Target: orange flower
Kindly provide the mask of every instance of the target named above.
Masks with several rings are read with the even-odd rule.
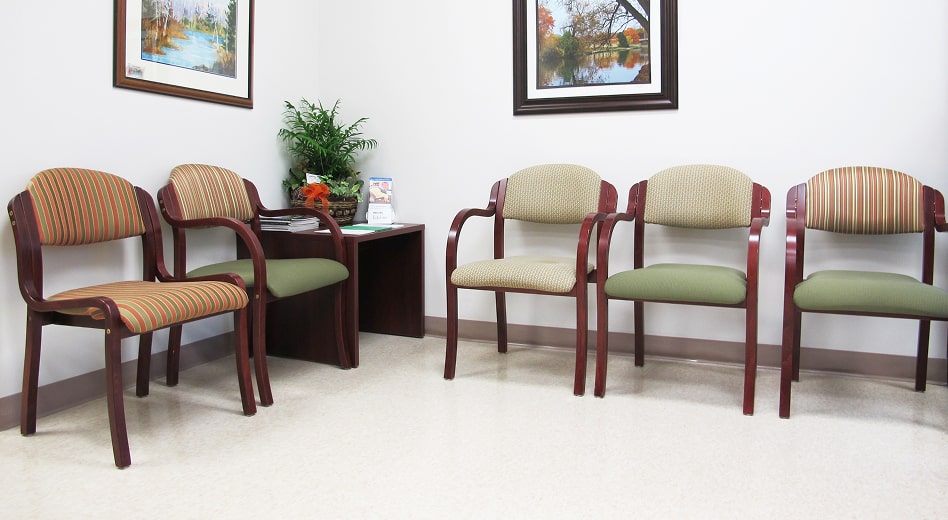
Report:
[[[328,197],[330,193],[330,189],[326,184],[318,183],[312,183],[305,186],[301,189],[301,193],[305,199],[307,204],[314,205],[317,198],[321,201],[323,209],[325,211],[328,207]]]

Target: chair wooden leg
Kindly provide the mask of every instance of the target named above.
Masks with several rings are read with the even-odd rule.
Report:
[[[259,395],[262,406],[269,406],[273,404],[273,400],[268,372],[266,342],[266,297],[256,296],[248,306],[251,322],[250,341],[254,359],[254,365]]]
[[[39,374],[42,330],[41,319],[38,314],[28,310],[27,315],[27,324],[25,353],[21,400],[21,412],[20,429],[22,435],[33,435],[36,431],[37,411],[38,378]]]
[[[794,309],[785,308],[782,338],[779,401],[779,418],[790,418],[790,407],[792,384],[795,370],[798,370],[800,325],[800,313]]]
[[[254,398],[249,358],[249,350],[247,329],[248,323],[248,312],[246,308],[235,311],[234,326],[234,334],[236,339],[235,354],[239,389],[241,397],[243,412],[245,416],[253,416],[256,412],[256,402]]]
[[[107,327],[105,333],[105,363],[107,403],[114,459],[115,465],[119,468],[129,467],[131,463],[123,396],[123,389],[121,369],[121,336],[115,331],[118,327],[116,323],[113,327]]]
[[[800,381],[800,367],[801,345],[801,335],[802,313],[793,309],[792,326],[792,381]]]
[[[182,325],[169,327],[169,336],[167,352],[166,367],[166,385],[170,387],[177,386],[179,379],[180,351],[182,336]]]
[[[335,285],[334,298],[334,320],[336,333],[335,336],[337,351],[341,368],[346,369],[352,368],[352,363],[347,352],[345,343],[346,331],[344,324],[344,301],[345,296],[344,283],[340,283]]]
[[[580,288],[576,297],[576,307],[577,311],[576,322],[576,356],[574,380],[574,396],[584,396],[585,390],[588,349],[588,316],[587,289],[585,280],[582,280]]]
[[[930,331],[931,323],[929,320],[920,320],[916,363],[915,386],[915,390],[921,392],[926,391],[927,379],[927,372],[929,352]]]
[[[604,397],[605,393],[608,357],[608,299],[599,290],[597,296],[597,321],[596,364],[594,391],[594,396],[600,397]]]
[[[505,297],[506,293],[502,292],[496,292],[495,295],[497,336],[498,342],[498,352],[502,353],[506,353],[508,349],[507,322]]]
[[[745,371],[744,384],[743,409],[744,415],[754,415],[754,410],[756,379],[757,363],[757,316],[756,309],[747,309],[746,314],[745,362],[744,373]]]
[[[644,366],[644,302],[635,301],[633,305],[634,343],[634,366]]]
[[[457,287],[451,284],[449,279],[446,288],[447,309],[446,324],[446,349],[444,373],[444,378],[450,380],[455,377],[457,354],[458,332],[458,292]]]
[[[153,333],[146,333],[139,336],[139,350],[137,362],[136,397],[144,397],[149,394],[150,374],[150,367]]]

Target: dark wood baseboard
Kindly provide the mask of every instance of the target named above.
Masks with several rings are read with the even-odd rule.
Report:
[[[807,347],[801,348],[801,370],[825,372],[898,380],[914,380],[915,368],[915,357],[886,354],[857,352]],[[646,335],[646,355],[693,361],[744,365],[744,343],[736,342]],[[510,344],[539,345],[573,350],[575,343],[575,329],[508,324],[508,340]],[[494,322],[459,320],[459,337],[465,340],[496,342],[496,327]],[[609,336],[610,353],[632,355],[634,341],[632,333],[611,332]],[[780,345],[760,344],[758,348],[758,366],[776,368],[780,367]],[[945,384],[948,377],[948,361],[944,358],[930,358],[928,365],[928,382],[936,384]],[[446,318],[426,317],[426,335],[446,336]],[[595,331],[589,331],[588,346],[591,352],[595,350]],[[906,341],[914,342],[917,338],[913,336]]]
[[[914,380],[915,357],[803,347],[800,369],[897,380]],[[743,364],[743,344],[735,342],[646,335],[646,352],[648,356],[714,363]],[[104,370],[99,370],[40,387],[38,414],[41,417],[104,396]],[[511,344],[536,345],[573,350],[575,342],[573,329],[510,324],[508,328],[508,337]],[[232,352],[231,334],[223,334],[192,343],[182,348],[181,366],[183,370],[226,356]],[[459,335],[463,340],[496,342],[496,328],[493,322],[461,320],[459,324]],[[19,425],[20,393],[0,398],[0,431]],[[948,360],[941,358],[931,358],[928,367],[928,379],[930,383],[945,384],[948,371]],[[610,351],[617,354],[631,355],[633,342],[632,333],[610,333]],[[759,367],[779,367],[779,345],[760,344],[758,355]],[[425,317],[425,331],[427,335],[444,337],[446,333],[446,318]],[[164,377],[166,353],[161,352],[153,355],[151,366],[153,380]],[[135,385],[136,360],[123,363],[123,378],[128,388]],[[595,349],[595,335],[592,331],[589,336],[589,349]]]
[[[101,369],[40,387],[37,406],[38,418],[105,396],[105,370]],[[226,333],[183,346],[181,350],[180,367],[183,370],[229,355],[233,350],[233,333]],[[0,431],[20,425],[20,407],[21,393],[0,398]],[[153,354],[150,367],[152,380],[165,377],[166,351],[158,353]],[[126,388],[135,387],[137,360],[123,362],[122,377]]]

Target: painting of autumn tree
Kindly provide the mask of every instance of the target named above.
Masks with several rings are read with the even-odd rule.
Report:
[[[535,0],[538,69],[537,88],[548,88],[613,84],[650,84],[650,0]]]

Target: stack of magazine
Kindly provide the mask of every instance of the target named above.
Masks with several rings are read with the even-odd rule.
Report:
[[[288,215],[286,216],[278,216],[274,217],[264,216],[260,216],[261,230],[266,231],[286,231],[290,232],[314,229],[318,228],[320,224],[319,218],[314,216],[294,215]]]

